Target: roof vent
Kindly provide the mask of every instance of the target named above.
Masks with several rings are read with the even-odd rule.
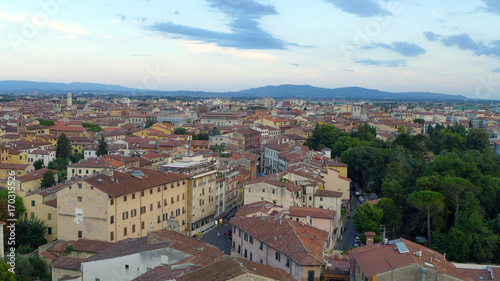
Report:
[[[134,170],[131,175],[131,176],[141,180],[145,180],[146,178],[146,176],[142,171],[138,170]]]

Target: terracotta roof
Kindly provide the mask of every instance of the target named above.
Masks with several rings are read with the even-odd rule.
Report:
[[[103,260],[130,255],[137,253],[151,251],[156,249],[169,248],[191,255],[190,262],[198,266],[206,266],[224,257],[224,253],[214,246],[205,243],[199,240],[170,230],[163,229],[161,230],[148,233],[148,236],[136,239],[130,239],[119,242],[105,249],[86,259],[84,262]],[[198,250],[202,248],[204,249],[202,251]]]
[[[20,170],[24,170],[30,166],[30,164],[14,164],[4,163],[0,163],[0,169],[5,169]]]
[[[43,173],[44,173],[48,170],[52,170],[47,168],[46,168],[43,168],[36,170],[26,174],[27,175],[19,176],[16,179],[22,182],[25,182],[43,178]],[[55,174],[59,173],[59,171],[55,170],[53,170],[51,171]]]
[[[81,267],[81,263],[84,259],[83,258],[79,258],[64,256],[60,256],[58,259],[53,262],[51,266],[57,268],[65,269],[67,270],[80,271]]]
[[[379,243],[354,249],[350,251],[358,264],[367,277],[371,277],[378,274],[407,266],[413,264],[418,264],[422,266],[427,266],[432,265],[432,269],[436,270],[442,273],[464,280],[473,280],[460,273],[455,266],[447,261],[443,255],[435,251],[418,244],[402,238],[393,242],[401,241],[407,248],[409,252],[401,253],[396,249],[394,244],[383,245]],[[416,252],[421,252],[421,258],[415,255]]]
[[[119,196],[169,183],[188,178],[191,176],[182,174],[170,172],[166,174],[154,170],[142,168],[135,168],[126,172],[114,171],[113,174],[113,181],[109,175],[102,174],[84,179],[84,181],[113,197]],[[140,171],[146,176],[145,181],[132,176],[133,171]]]
[[[228,257],[210,265],[177,278],[176,280],[181,281],[196,280],[213,281],[232,280],[240,276],[248,274],[248,273],[274,280],[294,280],[293,276],[281,269],[262,264],[256,262],[241,258]]]
[[[161,157],[162,156],[157,153],[153,152],[151,152],[141,155],[141,157],[149,160]]]
[[[317,189],[315,192],[315,196],[332,197],[342,197],[342,192],[328,190],[322,189]]]
[[[179,280],[178,277],[183,275],[188,272],[198,269],[193,266],[187,265],[184,267],[176,269],[175,265],[173,270],[172,267],[174,267],[170,265],[168,266],[162,266],[156,267],[150,270],[136,278],[131,281],[158,281],[175,280]]]
[[[302,266],[311,265],[324,265],[323,256],[323,249],[328,236],[327,232],[311,226],[305,225],[289,219],[279,219],[273,216],[267,217],[233,217],[230,222],[234,226],[246,232],[288,256],[297,263]]]
[[[56,208],[57,208],[57,198],[54,199],[46,202],[44,204],[51,207]]]
[[[76,241],[73,245],[74,250],[77,251],[88,252],[93,253],[97,253],[113,245],[115,243],[110,242],[95,240],[87,239],[83,238],[85,239],[80,239]]]
[[[53,261],[55,261],[59,256],[47,251],[45,251],[39,254]]]
[[[260,213],[264,213],[269,214],[270,210],[274,208],[280,208],[280,206],[276,204],[266,201],[261,201],[253,203],[244,205],[239,208],[235,215],[235,217],[245,217],[253,214]]]
[[[303,207],[301,207],[291,206],[289,209],[289,215],[295,217],[305,217],[309,216],[313,218],[334,219],[337,211],[319,208]]]

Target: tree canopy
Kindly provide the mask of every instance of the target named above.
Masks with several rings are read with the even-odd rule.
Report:
[[[66,135],[67,134],[62,133],[59,137],[57,143],[56,154],[56,158],[61,158],[66,159],[70,157],[72,153],[72,148],[71,143],[69,139]]]

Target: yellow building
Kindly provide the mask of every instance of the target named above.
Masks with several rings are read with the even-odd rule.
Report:
[[[186,175],[171,173],[165,174],[154,170],[138,168],[132,170],[116,171],[112,173],[98,175],[75,182],[58,192],[58,223],[67,226],[58,230],[58,240],[75,240],[83,238],[107,241],[120,241],[126,239],[146,236],[148,231],[166,228],[183,233],[186,225],[186,204],[187,200],[186,191],[188,183]]]
[[[332,169],[338,171],[339,171],[339,176],[346,178],[347,178],[348,170],[348,165],[337,161],[331,160],[325,163],[327,164],[322,167],[325,169],[328,167],[330,169]]]
[[[14,171],[16,177],[24,175],[30,172],[34,171],[34,169],[33,165],[27,164],[18,164],[0,163],[0,178],[7,178],[8,176],[8,172],[10,171]]]
[[[10,151],[9,149],[8,163],[13,164],[28,164],[28,153],[24,151],[14,150],[16,149],[11,149]]]

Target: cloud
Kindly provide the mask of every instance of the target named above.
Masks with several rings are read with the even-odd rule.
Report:
[[[300,67],[300,64],[296,63],[292,63],[293,66]]]
[[[180,12],[179,11],[175,11],[174,14],[176,15],[180,15]]]
[[[354,72],[354,70],[350,69],[345,69],[346,72]]]
[[[205,43],[214,43],[222,47],[231,47],[239,49],[285,49],[292,44],[277,38],[260,27],[259,21],[263,16],[274,15],[278,14],[274,6],[259,3],[254,0],[206,0],[210,7],[222,12],[229,20],[228,26],[232,32],[221,32],[195,27],[177,24],[170,22],[158,22],[145,28],[176,38],[181,38],[199,41]]]
[[[360,17],[368,17],[384,15],[393,15],[390,11],[383,9],[376,0],[323,0],[326,2],[333,4],[337,8],[347,13],[354,14]]]
[[[496,68],[492,70],[492,72],[499,73],[500,73],[500,67],[498,68]]]
[[[18,23],[22,23],[29,15],[28,13],[22,12],[15,13],[6,11],[0,11],[0,21],[14,22]]]
[[[482,0],[487,6],[487,11],[492,13],[499,14],[500,16],[500,2],[497,0]]]
[[[81,35],[79,36],[87,35],[90,33],[79,24],[77,23],[68,23],[70,24],[58,22],[57,21],[56,19],[51,19],[49,25],[56,31],[67,34],[75,35]]]
[[[121,14],[117,14],[118,18],[123,21],[126,21],[127,19],[127,17],[125,15]]]
[[[377,47],[386,49],[391,50],[400,54],[404,56],[413,57],[415,57],[426,53],[426,50],[419,46],[415,44],[402,41],[396,41],[391,44],[379,43],[374,43],[371,47],[375,48]]]
[[[357,63],[365,65],[370,65],[384,67],[395,67],[406,66],[406,61],[404,60],[375,60],[367,59],[363,59],[361,60],[356,60],[355,63]]]
[[[105,39],[111,40],[116,39],[116,38],[103,32],[99,30],[97,30],[97,34],[101,37]]]
[[[500,40],[490,42],[476,41],[472,39],[469,35],[465,34],[454,35],[448,36],[439,35],[432,32],[424,32],[424,36],[429,40],[434,42],[439,41],[447,47],[451,47],[455,46],[462,50],[467,51],[471,51],[478,56],[483,55],[494,58],[500,59]]]

